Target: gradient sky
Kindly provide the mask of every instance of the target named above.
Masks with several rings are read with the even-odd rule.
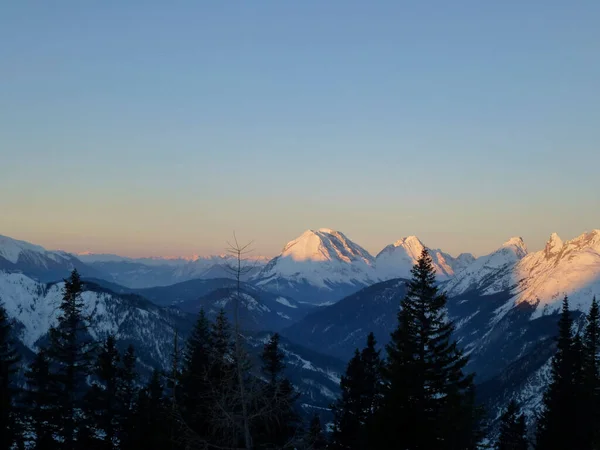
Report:
[[[138,255],[182,255],[221,252],[233,229],[242,240],[255,239],[256,253],[270,255],[308,228],[328,227],[340,230],[374,253],[402,236],[417,234],[427,245],[451,252],[489,253],[512,235],[521,235],[532,249],[540,248],[553,230],[569,239],[600,224],[600,1],[368,1],[328,0],[227,2],[126,0],[41,2],[21,0],[0,3],[0,233],[55,248]]]

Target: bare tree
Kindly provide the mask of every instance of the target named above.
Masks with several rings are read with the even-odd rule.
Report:
[[[289,404],[283,404],[279,390],[267,389],[267,383],[261,379],[259,373],[252,372],[245,346],[246,340],[242,333],[241,309],[244,295],[243,291],[242,278],[256,268],[256,263],[250,262],[247,256],[252,252],[252,242],[241,245],[234,232],[232,242],[228,242],[227,252],[233,257],[226,265],[226,269],[236,281],[233,296],[233,324],[231,350],[224,355],[215,354],[201,373],[193,373],[192,376],[204,385],[200,400],[203,406],[201,412],[207,428],[200,432],[188,424],[185,414],[174,401],[171,413],[171,419],[177,428],[172,439],[187,450],[205,449],[228,450],[252,450],[259,444],[261,449],[267,448],[278,449],[301,449],[304,436],[296,435],[283,445],[267,445],[263,442],[255,444],[253,433],[257,424],[267,422],[276,423]],[[216,383],[214,375],[215,371],[219,374]],[[174,370],[173,377],[177,375]]]
[[[248,450],[252,449],[252,438],[250,430],[250,420],[248,410],[248,401],[244,379],[243,368],[241,362],[244,356],[243,352],[239,313],[241,298],[241,277],[253,269],[245,264],[247,255],[252,252],[251,246],[252,241],[244,245],[239,244],[235,232],[233,234],[233,242],[228,242],[228,246],[227,250],[235,259],[234,263],[228,264],[227,269],[235,276],[236,284],[236,293],[234,303],[235,362],[240,394],[240,399],[242,408],[245,446]]]

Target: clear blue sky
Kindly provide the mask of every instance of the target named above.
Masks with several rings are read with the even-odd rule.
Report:
[[[273,255],[288,241],[308,228],[337,228],[374,253],[402,236],[416,234],[428,245],[452,252],[471,251],[480,254],[494,249],[512,235],[522,235],[531,248],[539,248],[553,230],[567,239],[600,225],[600,3],[596,1],[326,1],[74,1],[46,2],[21,0],[0,4],[0,233],[57,248],[138,255],[207,253],[220,252],[234,228],[242,239],[255,239],[257,253]]]

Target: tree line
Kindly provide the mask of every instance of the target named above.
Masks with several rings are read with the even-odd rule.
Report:
[[[494,443],[485,445],[486,419],[483,409],[476,404],[474,375],[466,370],[468,359],[453,338],[454,326],[447,316],[445,294],[437,288],[432,260],[426,249],[412,270],[412,277],[398,313],[398,322],[383,357],[371,332],[363,349],[356,350],[340,380],[341,395],[331,408],[334,422],[326,433],[317,415],[305,425],[297,407],[298,392],[284,375],[284,356],[277,333],[266,340],[257,369],[241,343],[238,326],[230,323],[222,310],[212,323],[201,310],[189,339],[180,347],[176,333],[170,371],[155,370],[145,384],[136,371],[136,352],[131,346],[121,354],[112,335],[98,343],[91,339],[89,328],[93,318],[85,316],[81,297],[82,283],[76,271],[66,280],[57,325],[50,329],[48,345],[41,347],[25,371],[25,386],[17,389],[15,382],[20,363],[5,310],[0,311],[0,450],[32,448],[42,450],[117,449],[233,449],[360,450],[385,448],[459,450],[494,448],[501,450],[527,450],[600,449],[600,383],[598,351],[600,331],[600,311],[594,298],[582,333],[575,332],[567,297],[563,302],[555,353],[551,363],[551,376],[530,441],[524,415],[515,401],[511,401],[501,416],[498,437]]]
[[[181,349],[175,333],[171,369],[167,371],[155,369],[145,384],[138,374],[135,349],[130,345],[123,353],[118,350],[115,336],[109,335],[98,343],[89,332],[94,317],[86,316],[82,298],[83,284],[76,270],[65,283],[57,324],[49,329],[47,345],[41,346],[29,364],[21,365],[11,323],[4,308],[0,307],[0,450],[24,449],[49,450],[133,450],[252,449],[261,450],[293,448],[306,450],[324,448],[324,432],[316,415],[305,427],[296,405],[298,394],[284,374],[284,357],[277,334],[272,335],[264,345],[258,370],[254,370],[248,354],[236,344],[235,329],[222,310],[214,322],[209,321],[203,311],[199,315],[192,333]],[[19,371],[24,372],[24,383],[17,383]]]

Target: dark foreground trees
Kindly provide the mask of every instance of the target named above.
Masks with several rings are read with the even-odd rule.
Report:
[[[355,352],[341,381],[341,396],[333,406],[333,429],[329,437],[316,415],[305,427],[298,413],[297,392],[284,374],[284,353],[277,333],[264,340],[259,362],[252,359],[236,341],[236,331],[222,311],[212,323],[202,312],[180,358],[176,348],[172,373],[168,377],[156,370],[147,381],[138,379],[134,348],[119,351],[115,337],[107,336],[98,344],[88,334],[90,319],[81,297],[81,282],[76,272],[66,282],[57,325],[51,330],[48,345],[41,348],[25,371],[25,391],[22,397],[14,391],[14,376],[18,364],[7,317],[0,308],[0,391],[2,431],[1,450],[23,445],[22,438],[28,439],[28,447],[40,450],[118,449],[127,450],[136,448],[177,450],[210,449],[356,449],[387,448],[391,441],[395,448],[461,450],[476,449],[481,436],[479,410],[475,407],[472,375],[465,372],[466,359],[452,338],[453,327],[445,312],[446,300],[436,287],[431,259],[425,250],[413,272],[413,276],[398,314],[398,325],[383,359],[373,334],[369,335],[364,348]],[[556,354],[552,361],[552,377],[538,423],[536,449],[578,448],[584,450],[598,450],[600,313],[595,299],[580,334],[576,334],[566,298],[560,320]],[[525,450],[527,446],[525,419],[513,403],[503,414],[497,449]]]
[[[19,438],[22,431],[19,423],[17,411],[15,407],[15,400],[17,393],[15,379],[19,359],[12,334],[12,326],[5,309],[0,303],[0,450],[7,450],[11,448]]]
[[[361,449],[368,448],[373,437],[374,415],[381,403],[382,387],[382,372],[383,364],[380,357],[380,351],[376,349],[376,341],[372,332],[367,337],[367,345],[361,352],[357,349],[353,357],[348,364],[346,372],[342,377],[340,382],[341,394],[339,400],[333,405],[334,417],[334,425],[331,445],[331,449]]]
[[[202,312],[180,360],[176,347],[172,373],[168,376],[155,370],[145,386],[139,384],[134,347],[119,351],[115,336],[108,335],[100,343],[93,340],[89,331],[92,317],[82,298],[83,285],[77,272],[73,271],[71,277],[66,280],[56,326],[51,328],[47,345],[41,347],[25,371],[25,389],[22,397],[17,398],[13,383],[18,361],[11,337],[11,327],[4,310],[0,308],[0,400],[1,450],[7,450],[27,439],[27,447],[39,450],[70,450],[89,449],[108,450],[155,449],[187,450],[210,448],[233,449],[261,449],[302,448],[307,436],[297,411],[297,392],[284,374],[284,357],[278,334],[273,335],[265,342],[260,364],[255,364],[236,340],[234,329],[222,310],[212,324]],[[323,434],[313,426],[314,445],[323,445]],[[244,385],[242,390],[240,383],[240,373]]]
[[[458,348],[452,337],[453,325],[446,316],[446,296],[438,290],[435,281],[435,271],[429,253],[425,249],[412,271],[412,278],[398,314],[398,325],[387,348],[387,359],[383,374],[384,378],[382,404],[376,415],[377,443],[384,446],[386,442],[395,442],[399,448],[424,449],[475,449],[480,436],[478,411],[475,405],[473,375],[463,371],[468,360]]]
[[[573,319],[570,311],[568,298],[565,296],[559,322],[559,333],[557,339],[557,349],[551,364],[551,381],[544,394],[542,411],[538,417],[536,435],[536,449],[545,450],[552,450],[560,448],[577,448],[583,450],[594,450],[600,448],[599,430],[600,426],[600,392],[599,353],[600,324],[598,303],[595,298],[586,317],[583,334],[575,333]]]
[[[356,351],[341,381],[341,398],[334,406],[335,414],[332,449],[356,449],[387,448],[392,442],[395,448],[460,450],[475,449],[480,439],[480,413],[475,404],[473,376],[463,370],[468,361],[452,338],[453,325],[446,316],[446,296],[438,291],[433,264],[428,252],[424,250],[419,260],[412,270],[412,278],[398,314],[398,325],[387,348],[387,358],[382,363],[373,334],[369,336],[366,347],[362,352]]]
[[[508,405],[501,418],[500,433],[498,440],[495,447],[496,450],[527,450],[529,447],[527,436],[527,430],[524,416],[520,411],[519,407],[513,399]]]

